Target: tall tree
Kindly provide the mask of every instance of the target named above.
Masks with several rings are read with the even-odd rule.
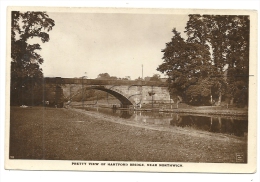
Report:
[[[48,16],[46,12],[28,12],[12,11],[11,14],[11,78],[11,104],[25,104],[24,101],[29,99],[25,97],[30,96],[37,86],[38,88],[41,83],[43,75],[42,70],[40,66],[44,61],[40,54],[37,53],[37,51],[41,50],[41,46],[37,43],[38,44],[29,44],[28,40],[32,38],[37,37],[44,43],[49,41],[49,34],[46,32],[49,32],[55,24],[53,20]]]
[[[223,83],[223,74],[222,70],[224,66],[223,55],[222,56],[223,50],[223,46],[222,45],[224,40],[223,35],[223,31],[220,27],[224,25],[224,23],[219,23],[219,25],[217,20],[215,20],[215,16],[209,15],[204,15],[192,14],[194,15],[189,15],[189,21],[187,22],[186,31],[188,37],[187,42],[193,43],[197,43],[203,46],[209,51],[211,52],[210,69],[210,75],[209,75],[212,79],[207,81],[210,81],[209,85],[210,85],[215,88],[209,90],[213,90],[218,93],[219,104],[221,101],[222,94],[222,90],[224,87],[219,83]]]
[[[249,16],[239,16],[231,15],[233,16],[221,15],[189,15],[189,20],[186,27],[186,32],[188,36],[187,42],[195,42],[200,44],[204,46],[209,46],[211,54],[212,60],[211,65],[212,69],[211,81],[214,88],[213,90],[218,93],[218,99],[220,104],[222,95],[226,92],[233,100],[237,91],[241,93],[241,89],[238,88],[242,80],[244,85],[243,90],[243,99],[246,103],[246,98],[248,86],[249,45]]]
[[[209,72],[210,62],[210,54],[206,46],[204,46],[195,42],[193,43],[186,42],[180,35],[180,33],[173,29],[173,36],[170,42],[166,43],[166,48],[161,51],[164,52],[163,62],[157,69],[157,70],[168,75],[169,90],[173,93],[177,93],[177,95],[182,97],[185,100],[187,90],[191,85],[195,85],[198,81],[200,79],[208,76]]]
[[[185,101],[193,104],[205,102],[210,98],[211,104],[214,100],[218,100],[218,104],[220,104],[223,96],[243,105],[246,105],[248,100],[248,86],[249,64],[249,34],[250,22],[248,16],[240,16],[234,15],[230,16],[222,15],[203,15],[193,14],[189,16],[186,28],[187,40],[184,40],[175,29],[173,31],[174,35],[170,43],[166,43],[166,47],[164,50],[163,62],[157,69],[157,70],[167,74],[169,78],[168,80],[170,90],[177,93],[183,97]]]
[[[232,18],[230,25],[229,38],[227,54],[227,63],[228,67],[227,72],[228,91],[231,96],[231,102],[236,101],[239,105],[243,106],[248,104],[248,90],[249,84],[248,86],[249,79],[248,81],[249,71],[249,38],[250,22],[248,16],[236,16]]]

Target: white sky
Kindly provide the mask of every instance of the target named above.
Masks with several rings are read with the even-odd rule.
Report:
[[[66,13],[46,13],[55,21],[55,25],[52,31],[49,32],[50,37],[50,41],[42,44],[42,50],[39,52],[42,56],[44,60],[42,67],[45,77],[56,77],[60,76],[65,78],[86,76],[93,79],[100,73],[108,73],[112,76],[122,77],[129,76],[134,79],[142,76],[142,63],[143,65],[144,77],[156,74],[161,74],[155,70],[162,62],[163,53],[160,51],[165,47],[165,43],[170,41],[172,36],[172,29],[175,28],[184,35],[183,31],[188,20],[188,15],[180,15],[142,14],[120,14]]]

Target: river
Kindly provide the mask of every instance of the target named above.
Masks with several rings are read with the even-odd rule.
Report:
[[[233,135],[239,137],[246,137],[248,132],[248,120],[244,118],[235,117],[215,116],[186,114],[174,113],[160,112],[125,110],[113,109],[109,108],[93,107],[86,107],[83,109],[97,112],[111,116],[117,118],[122,118],[128,121],[131,121],[137,123],[151,125],[157,125],[161,127],[175,127],[188,128],[192,130],[203,131]]]

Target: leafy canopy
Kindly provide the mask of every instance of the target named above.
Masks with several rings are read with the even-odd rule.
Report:
[[[187,35],[187,39],[185,40],[181,37],[179,32],[175,29],[173,29],[173,36],[170,42],[166,43],[166,47],[162,50],[163,54],[163,63],[156,69],[159,71],[168,75],[169,90],[183,97],[188,102],[194,100],[205,100],[205,96],[209,102],[210,97],[221,102],[222,96],[231,98],[231,99],[243,104],[247,104],[248,90],[249,60],[249,31],[250,25],[249,16],[243,16],[211,15],[207,15],[191,14],[185,28],[185,32]]]
[[[37,37],[44,43],[50,40],[48,32],[52,29],[55,24],[53,20],[48,16],[46,12],[29,12],[12,11],[11,14],[11,103],[17,103],[21,102],[22,97],[28,97],[24,94],[30,95],[32,91],[32,86],[39,85],[42,83],[36,80],[43,77],[42,69],[40,67],[44,60],[38,52],[42,49],[39,43],[29,44],[28,41],[29,39]],[[24,93],[21,96],[21,90]]]

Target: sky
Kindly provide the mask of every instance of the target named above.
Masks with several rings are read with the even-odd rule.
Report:
[[[49,33],[50,37],[50,41],[40,45],[43,49],[39,52],[45,61],[42,65],[43,72],[45,77],[57,77],[72,78],[85,76],[90,79],[94,79],[101,73],[107,73],[111,76],[123,78],[129,76],[134,79],[142,76],[142,64],[143,66],[143,77],[150,76],[154,74],[159,74],[163,77],[166,77],[155,69],[163,62],[162,58],[164,54],[160,51],[165,48],[165,43],[169,42],[173,36],[172,29],[175,28],[185,36],[184,29],[188,20],[188,15],[158,14],[131,14],[99,13],[81,13],[47,12],[48,16],[55,21],[55,25]],[[31,42],[41,42],[35,39]]]

